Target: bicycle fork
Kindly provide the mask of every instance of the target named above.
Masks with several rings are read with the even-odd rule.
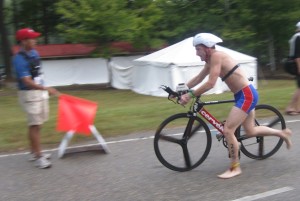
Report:
[[[188,140],[193,136],[198,129],[197,127],[193,129],[194,120],[193,116],[190,116],[188,123],[184,132],[184,134],[179,144],[181,145],[183,152],[185,160],[186,165],[187,167],[191,167],[192,164],[191,163],[190,155],[188,151],[187,144]]]

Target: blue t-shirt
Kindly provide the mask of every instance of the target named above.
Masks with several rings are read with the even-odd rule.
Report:
[[[13,59],[13,64],[15,72],[16,77],[18,82],[18,89],[21,90],[27,90],[31,89],[29,88],[22,82],[21,78],[26,77],[30,77],[34,80],[36,84],[43,85],[42,73],[41,72],[40,66],[36,66],[38,67],[37,72],[38,70],[38,74],[33,77],[31,71],[30,63],[25,57],[25,56],[19,53],[15,55]],[[28,52],[26,52],[27,55],[30,60],[41,60],[37,51],[33,49]],[[23,52],[24,52],[24,50],[20,50]]]

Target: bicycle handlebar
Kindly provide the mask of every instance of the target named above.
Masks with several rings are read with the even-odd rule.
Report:
[[[179,93],[178,93],[174,91],[169,87],[164,85],[161,85],[160,88],[161,88],[168,93],[168,100],[172,101],[172,102],[176,103],[176,102],[171,99],[172,95],[174,98],[177,98],[177,103],[178,105],[179,103],[180,97]]]
[[[172,95],[174,98],[177,98],[177,102],[179,104],[180,104],[179,101],[182,94],[180,94],[174,91],[169,87],[164,85],[161,85],[160,88],[161,88],[169,94],[168,96],[168,100],[170,100],[175,103],[176,103],[176,102],[171,99]],[[252,82],[254,79],[253,77],[249,77],[248,80]],[[197,96],[198,99],[200,96]]]
[[[179,97],[179,94],[171,89],[170,87],[163,85],[161,85],[160,88],[161,88],[169,94],[169,96],[172,95],[176,97]]]
[[[169,100],[175,103],[180,104],[180,101],[179,103],[181,96],[181,95],[185,94],[189,92],[189,90],[185,91],[184,93],[180,93],[173,91],[170,87],[163,85],[161,85],[160,88],[161,88],[169,94],[168,96],[168,100]],[[177,100],[176,102],[172,100],[172,98],[176,98]]]

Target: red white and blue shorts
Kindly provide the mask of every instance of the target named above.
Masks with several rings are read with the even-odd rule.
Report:
[[[234,95],[235,101],[235,106],[239,108],[248,114],[253,109],[254,109],[257,103],[259,98],[258,93],[251,83],[250,85],[245,87]]]

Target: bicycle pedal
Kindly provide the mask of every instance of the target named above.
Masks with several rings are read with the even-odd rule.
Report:
[[[223,138],[224,136],[220,133],[219,132],[216,136],[217,140],[220,142]]]

